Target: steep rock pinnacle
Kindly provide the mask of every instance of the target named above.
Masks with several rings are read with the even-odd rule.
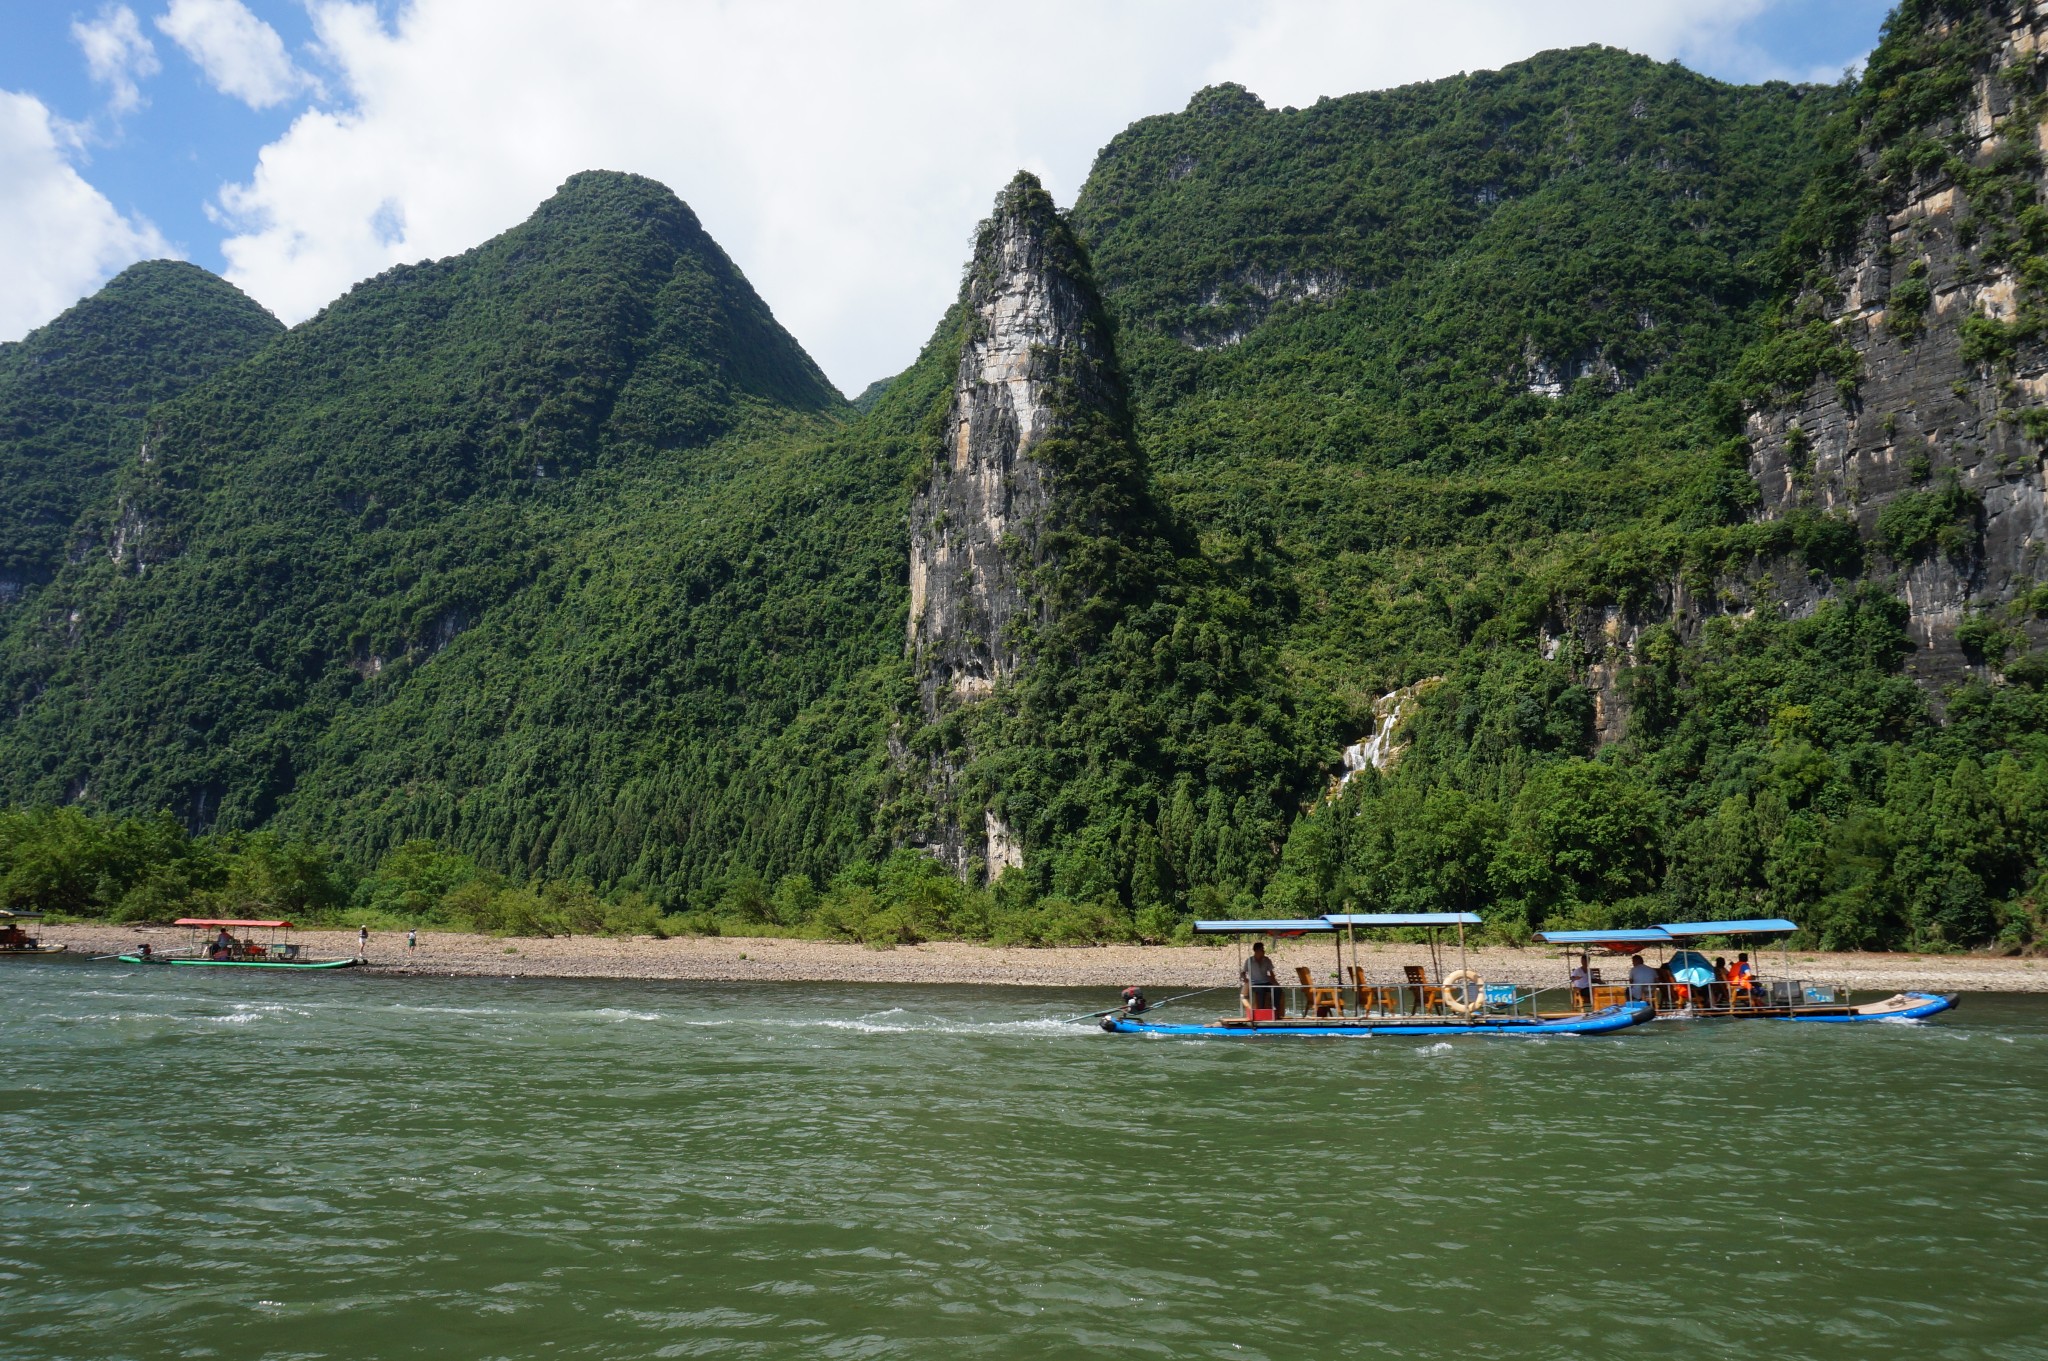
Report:
[[[1095,320],[1100,308],[1066,228],[1035,178],[1022,173],[1003,191],[979,235],[963,298],[969,317],[940,453],[911,510],[909,653],[917,662],[925,716],[934,720],[949,706],[984,698],[1021,664],[1022,627],[1043,622],[1046,600],[1031,589],[1030,574],[1044,563],[1042,539],[1060,489],[1058,473],[1033,452],[1069,426],[1083,409],[1116,402],[1105,338]]]
[[[1048,444],[1105,412],[1120,421],[1122,400],[1097,297],[1080,250],[1038,180],[1022,173],[999,194],[991,217],[982,224],[963,290],[965,334],[940,448],[912,505],[907,653],[913,659],[925,721],[988,697],[1027,662],[1031,632],[1049,623],[1056,606],[1043,578],[1058,563],[1053,530],[1082,516],[1072,506],[1090,501],[1092,493],[1046,455]],[[991,873],[1022,858],[999,823],[991,818],[984,839]],[[950,844],[935,848],[964,872],[972,853]],[[937,839],[959,843],[956,832]]]

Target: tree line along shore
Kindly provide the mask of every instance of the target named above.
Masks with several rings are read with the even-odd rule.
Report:
[[[1044,892],[1015,872],[986,887],[962,882],[930,856],[907,849],[845,867],[822,886],[798,872],[769,881],[750,871],[734,873],[698,895],[659,898],[625,885],[602,890],[582,878],[534,876],[523,882],[428,840],[408,841],[362,870],[328,847],[267,832],[189,833],[173,815],[121,819],[63,808],[0,810],[0,907],[45,912],[55,921],[161,925],[183,917],[284,917],[302,926],[401,932],[411,929],[533,939],[723,937],[884,946],[966,941],[1002,947],[1189,945],[1197,918],[1257,915],[1312,916],[1346,907],[1377,911],[1387,884],[1426,870],[1458,880],[1446,906],[1467,911],[1484,881],[1459,879],[1468,861],[1483,854],[1484,827],[1447,819],[1421,852],[1383,841],[1364,848],[1384,862],[1371,877],[1304,868],[1303,854],[1263,897],[1227,897],[1209,886],[1133,912],[1111,892],[1087,897]],[[1790,942],[1799,950],[1895,950],[1960,955],[1965,944],[2015,955],[2039,937],[2039,892],[2006,904],[2002,931],[1958,938],[1907,929],[1846,931],[1812,905],[1763,897],[1731,901],[1718,917],[1783,914],[1808,927]],[[1659,893],[1584,902],[1569,895],[1538,914],[1517,900],[1478,904],[1488,923],[1473,935],[1476,945],[1523,946],[1543,927],[1625,928],[1673,918],[1677,904]],[[1523,863],[1526,847],[1506,835],[1494,858]],[[1445,812],[1429,799],[1408,812]],[[1583,798],[1614,792],[1596,781]],[[1386,798],[1376,789],[1346,801]],[[1606,818],[1627,813],[1609,801]]]

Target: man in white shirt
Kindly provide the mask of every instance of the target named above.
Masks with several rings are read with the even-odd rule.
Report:
[[[1570,972],[1570,986],[1573,992],[1575,1005],[1585,1007],[1591,1005],[1591,974],[1587,955],[1581,953]]]
[[[1653,1000],[1655,986],[1658,980],[1656,969],[1646,964],[1642,955],[1638,953],[1631,957],[1628,994],[1631,1001],[1649,1002]]]
[[[1241,979],[1246,985],[1249,1005],[1254,1011],[1271,1010],[1276,1019],[1284,1014],[1275,968],[1262,943],[1256,941],[1241,973]]]

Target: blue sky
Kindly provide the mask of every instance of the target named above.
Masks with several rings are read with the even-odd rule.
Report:
[[[22,286],[0,304],[0,339],[18,337],[135,257],[171,251],[228,276],[291,322],[392,262],[460,251],[519,220],[569,171],[595,165],[653,174],[689,200],[791,328],[848,391],[906,364],[952,294],[968,229],[1010,171],[1026,165],[1069,201],[1095,149],[1135,116],[1179,108],[1202,83],[1238,78],[1275,105],[1499,64],[1548,47],[1596,40],[1672,59],[1722,79],[1833,78],[1872,47],[1888,7],[1870,0],[1651,0],[1536,6],[1499,0],[1445,0],[1427,8],[1369,0],[1274,0],[1270,3],[1044,0],[1045,27],[1071,41],[1044,54],[1013,53],[1034,88],[1005,102],[987,63],[1017,41],[973,6],[940,0],[871,0],[853,20],[838,6],[631,0],[129,0],[112,4],[30,0],[0,7],[0,90],[18,97],[0,124],[0,165],[31,163],[0,199],[0,249]],[[136,98],[122,111],[117,81],[93,80],[75,26],[119,24],[124,8],[139,42],[125,68]],[[250,75],[256,25],[275,32],[284,62]]]
[[[225,266],[218,249],[223,232],[206,217],[205,206],[222,183],[245,179],[260,147],[284,134],[300,107],[296,102],[260,111],[211,87],[201,70],[148,22],[164,6],[133,5],[158,52],[162,70],[141,84],[148,105],[119,119],[105,114],[105,91],[92,82],[72,30],[73,21],[96,19],[100,6],[54,0],[33,0],[0,8],[0,88],[36,95],[61,118],[95,126],[76,163],[86,178],[124,212],[144,214],[189,258],[219,272]],[[314,39],[308,11],[300,4],[255,0],[248,7],[277,30],[289,48],[299,49]]]

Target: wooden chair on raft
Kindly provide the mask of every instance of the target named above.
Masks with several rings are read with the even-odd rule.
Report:
[[[1295,966],[1299,984],[1306,997],[1304,1014],[1317,1017],[1341,1016],[1343,1012],[1340,987],[1324,987],[1315,985],[1309,967]]]
[[[1376,987],[1368,982],[1362,966],[1352,965],[1347,967],[1352,980],[1357,1003],[1358,1015],[1370,1015],[1376,1007],[1388,1011],[1397,1010],[1399,1001],[1396,989]]]
[[[1430,982],[1426,968],[1419,965],[1404,965],[1403,969],[1406,981],[1405,990],[1415,994],[1418,1012],[1442,1011],[1444,993],[1441,986]]]

